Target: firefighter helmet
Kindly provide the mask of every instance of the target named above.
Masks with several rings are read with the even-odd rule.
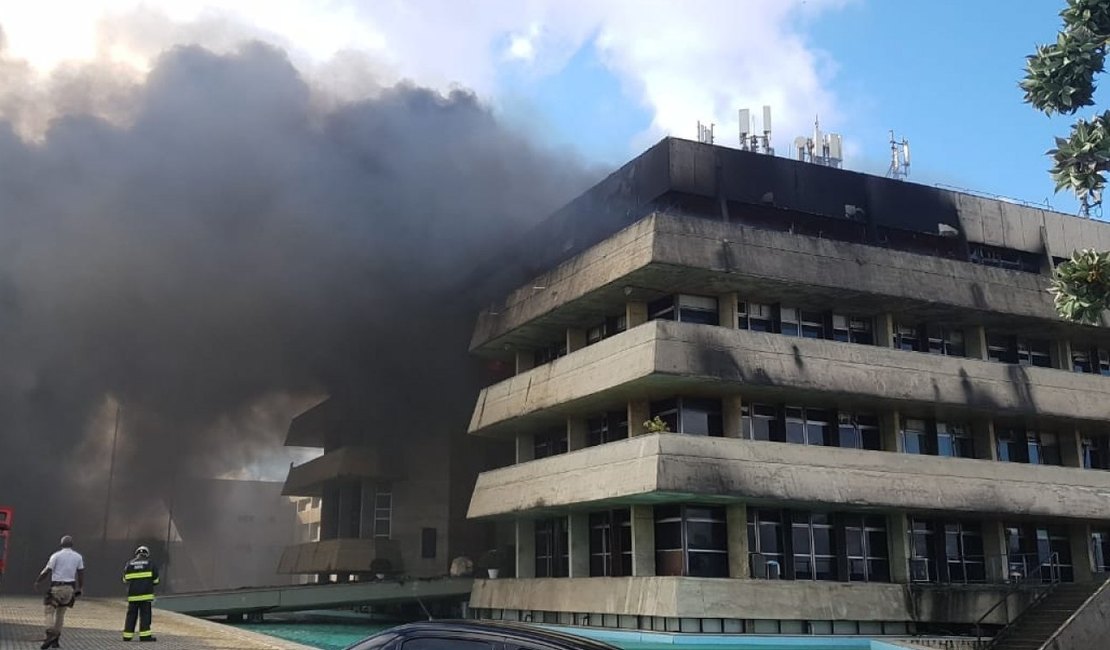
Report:
[[[150,552],[149,548],[145,545],[141,545],[135,551],[136,555],[143,556],[149,556]]]

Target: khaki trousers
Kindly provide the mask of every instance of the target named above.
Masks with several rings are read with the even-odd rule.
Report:
[[[69,585],[51,586],[44,602],[46,633],[47,638],[54,638],[59,637],[63,627],[66,611],[73,601],[75,588]],[[68,603],[60,606],[59,603]]]

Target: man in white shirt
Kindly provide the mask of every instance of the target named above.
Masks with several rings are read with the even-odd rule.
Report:
[[[41,646],[43,650],[50,648],[60,648],[59,640],[64,621],[66,609],[73,606],[75,599],[82,594],[85,568],[82,556],[73,549],[73,537],[66,535],[60,539],[61,549],[51,555],[45,567],[35,581],[35,588],[49,577],[50,586],[44,599],[46,628],[46,637]]]

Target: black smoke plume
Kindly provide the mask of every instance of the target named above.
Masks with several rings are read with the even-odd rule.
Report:
[[[0,504],[17,508],[11,570],[33,576],[62,532],[90,544],[102,535],[109,442],[118,403],[122,413],[111,526],[157,512],[173,475],[213,475],[241,468],[260,447],[280,445],[288,421],[309,394],[353,394],[386,426],[402,429],[434,425],[464,427],[468,396],[437,395],[438,387],[464,376],[459,367],[475,311],[445,308],[461,277],[515,234],[582,190],[594,176],[566,156],[550,153],[503,126],[473,95],[458,90],[446,96],[411,85],[392,86],[371,99],[320,112],[308,85],[280,50],[252,43],[225,57],[191,46],[164,53],[143,83],[127,94],[126,127],[71,110],[53,120],[40,142],[21,138],[11,123],[0,122]],[[5,107],[15,112],[18,96],[8,94]]]

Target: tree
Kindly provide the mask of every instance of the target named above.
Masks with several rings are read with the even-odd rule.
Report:
[[[1110,0],[1069,0],[1060,15],[1064,23],[1055,43],[1037,46],[1035,53],[1027,57],[1026,76],[1019,84],[1025,92],[1025,101],[1050,116],[1055,113],[1073,115],[1081,108],[1094,105],[1095,77],[1104,71],[1108,43],[1110,39]],[[1054,161],[1050,171],[1058,192],[1066,188],[1078,197],[1083,215],[1089,215],[1092,207],[1101,206],[1106,180],[1103,172],[1110,170],[1110,110],[1087,119],[1077,119],[1068,138],[1056,137],[1056,147],[1046,152]],[[1082,322],[1097,323],[1103,311],[1110,307],[1110,253],[1084,250],[1075,252],[1072,258],[1058,266],[1053,274],[1050,290],[1053,294],[1057,311],[1064,318]]]

